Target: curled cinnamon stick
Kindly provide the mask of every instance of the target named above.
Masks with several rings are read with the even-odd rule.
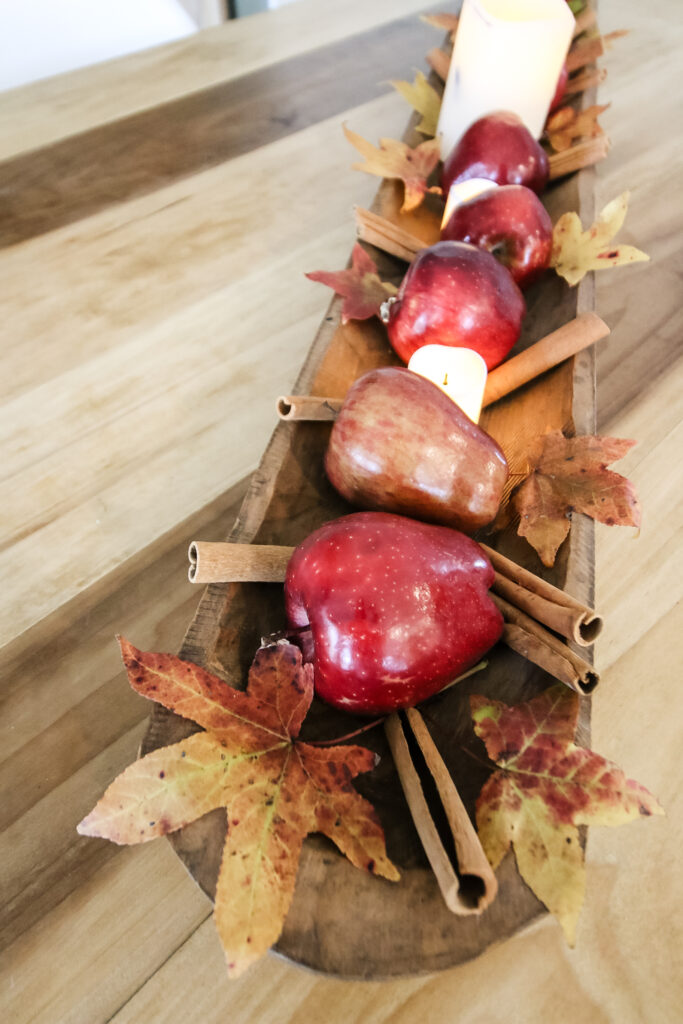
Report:
[[[595,611],[546,581],[484,544],[480,544],[497,572],[492,590],[497,594],[541,624],[582,646],[587,646],[593,643],[602,630],[603,620]]]
[[[453,864],[439,835],[427,802],[417,769],[412,759],[401,720],[396,712],[385,720],[385,731],[413,820],[447,906],[451,912],[460,915],[480,914],[495,898],[497,891],[497,881],[453,781],[418,710],[411,708],[406,711],[407,720],[436,786],[453,837],[457,863]]]
[[[605,134],[600,136],[580,142],[561,152],[550,154],[549,159],[550,179],[555,179],[592,165],[605,158],[609,150],[609,139]]]
[[[594,86],[600,85],[605,79],[607,75],[607,70],[603,68],[597,69],[587,70],[573,76],[569,80],[565,92],[566,96],[576,95]]]
[[[277,401],[277,411],[281,420],[301,420],[330,421],[335,419],[341,408],[343,400],[334,398],[311,396],[280,396]]]
[[[588,312],[581,315],[540,340],[518,355],[504,362],[489,373],[486,383],[483,401],[483,407],[491,404],[531,380],[610,334],[610,329],[596,313]]]
[[[189,582],[200,584],[220,582],[284,582],[286,567],[295,548],[278,545],[263,545],[220,543],[194,541],[190,544],[188,554],[190,563],[188,573]]]
[[[596,313],[584,313],[493,370],[488,376],[482,406],[487,406],[608,335],[611,330]],[[289,420],[333,420],[343,404],[343,399],[311,396],[288,396],[279,398],[277,407],[279,418]]]
[[[502,640],[512,649],[579,693],[584,694],[592,693],[599,681],[599,675],[592,665],[573,651],[564,643],[529,616],[496,593],[491,592],[492,599],[499,608],[505,620],[505,625]]]
[[[387,219],[366,209],[355,207],[356,232],[359,239],[407,262],[412,262],[418,252],[426,247],[431,243],[421,239]],[[438,241],[440,232],[436,231],[434,241]]]

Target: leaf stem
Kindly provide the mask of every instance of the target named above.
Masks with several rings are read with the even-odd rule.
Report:
[[[327,740],[309,741],[305,741],[310,745],[323,747],[330,746],[342,743],[359,735],[375,727],[385,721],[386,716],[382,716],[349,733],[337,738]]]

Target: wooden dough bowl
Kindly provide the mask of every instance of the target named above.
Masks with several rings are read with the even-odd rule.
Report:
[[[447,910],[414,829],[382,729],[376,727],[359,739],[382,757],[376,770],[357,779],[357,788],[375,806],[385,830],[389,854],[401,871],[401,882],[391,883],[357,870],[323,836],[310,836],[304,845],[294,899],[276,951],[303,965],[344,978],[375,979],[429,972],[467,961],[530,923],[546,910],[518,875],[512,854],[506,857],[498,872],[499,896],[481,916],[456,917]],[[322,468],[331,423],[278,423],[228,539],[237,542],[296,545],[323,523],[353,510],[332,489]],[[471,816],[488,771],[471,754],[485,760],[485,749],[472,731],[468,697],[477,692],[512,704],[528,699],[554,682],[549,676],[500,644],[490,655],[487,669],[423,705],[423,715]],[[179,652],[239,688],[245,687],[247,671],[262,636],[284,628],[283,587],[272,584],[208,585]],[[554,428],[579,433],[594,432],[594,352],[587,350],[485,410],[480,424],[503,446],[513,473],[525,473],[525,452],[531,439]],[[343,396],[354,381],[367,370],[397,362],[379,320],[340,324],[340,299],[331,301],[292,393]],[[516,524],[485,539],[490,544],[590,605],[593,599],[593,523],[578,516],[552,570],[544,570],[534,551],[516,535]],[[526,294],[528,311],[516,353],[594,305],[592,275],[573,290],[551,271]],[[215,811],[170,837],[175,850],[203,891],[213,898],[226,828],[225,812]],[[439,203],[429,203],[412,215],[401,215],[402,185],[384,181],[372,208],[430,242],[438,239]],[[593,171],[587,170],[550,185],[543,197],[554,222],[566,210],[578,210],[585,224],[593,219]],[[363,722],[314,700],[301,737],[330,738],[347,734]],[[192,724],[156,705],[140,752],[178,741],[196,730]],[[372,248],[382,279],[399,283],[406,265]],[[589,702],[583,699],[578,742],[588,742]],[[421,141],[412,120],[404,138],[413,145]]]

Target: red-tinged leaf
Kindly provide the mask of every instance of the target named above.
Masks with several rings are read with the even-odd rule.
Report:
[[[383,178],[401,180],[404,184],[404,201],[400,212],[407,212],[415,209],[421,204],[426,193],[442,194],[439,186],[428,187],[427,180],[436,167],[440,159],[440,145],[438,139],[430,139],[413,148],[402,142],[388,138],[380,139],[379,149],[344,125],[343,129],[347,139],[365,158],[365,162],[353,164],[353,168]],[[392,83],[397,88],[408,83]]]
[[[565,438],[560,431],[553,431],[540,438],[530,456],[530,474],[513,494],[512,503],[520,518],[518,533],[526,538],[538,553],[544,565],[552,566],[559,548],[569,532],[571,515],[575,512],[583,513],[606,525],[625,525],[639,527],[641,520],[640,506],[633,483],[607,468],[609,464],[624,457],[636,442],[631,440],[596,436]]]
[[[578,695],[560,683],[530,701],[513,707],[477,695],[470,698],[475,731],[485,744],[490,758],[500,767],[483,786],[476,808],[478,833],[491,864],[496,868],[512,845],[522,877],[560,922],[571,945],[574,941],[575,929],[585,890],[585,867],[577,826],[582,824],[617,825],[644,816],[664,813],[655,798],[640,784],[627,778],[619,767],[595,753],[573,744],[579,706]]]
[[[545,130],[551,146],[558,153],[570,148],[575,141],[586,138],[592,138],[604,133],[597,119],[610,105],[595,105],[578,111],[569,105],[552,112],[546,123]]]
[[[354,865],[395,881],[399,873],[386,855],[383,831],[373,809],[350,784],[353,777],[374,767],[375,755],[358,746],[316,747],[296,739],[313,696],[312,667],[302,663],[300,650],[287,643],[259,649],[250,671],[247,692],[239,692],[199,667],[170,655],[143,653],[121,639],[121,648],[131,684],[137,691],[208,728],[177,744],[157,750],[129,766],[110,786],[95,808],[77,827],[81,834],[104,837],[118,843],[139,843],[175,830],[218,807],[227,808],[228,830],[218,881],[214,917],[232,976],[240,974],[278,939],[292,898],[303,839],[311,832],[322,832],[330,838]]]
[[[341,318],[344,325],[351,319],[367,319],[373,316],[379,315],[380,307],[389,297],[395,295],[397,290],[395,286],[387,282],[382,282],[377,273],[377,266],[360,244],[356,243],[353,248],[351,268],[335,272],[317,271],[305,274],[309,279],[329,286],[338,294],[344,297]]]

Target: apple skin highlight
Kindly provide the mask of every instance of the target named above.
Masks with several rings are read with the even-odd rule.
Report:
[[[504,619],[488,593],[494,578],[493,568],[477,543],[457,531],[382,512],[359,512],[333,521],[316,530],[295,551],[288,566],[285,583],[285,597],[288,620],[293,627],[311,627],[315,691],[320,698],[337,707],[358,714],[383,714],[416,704],[437,692],[478,661],[501,637]]]

